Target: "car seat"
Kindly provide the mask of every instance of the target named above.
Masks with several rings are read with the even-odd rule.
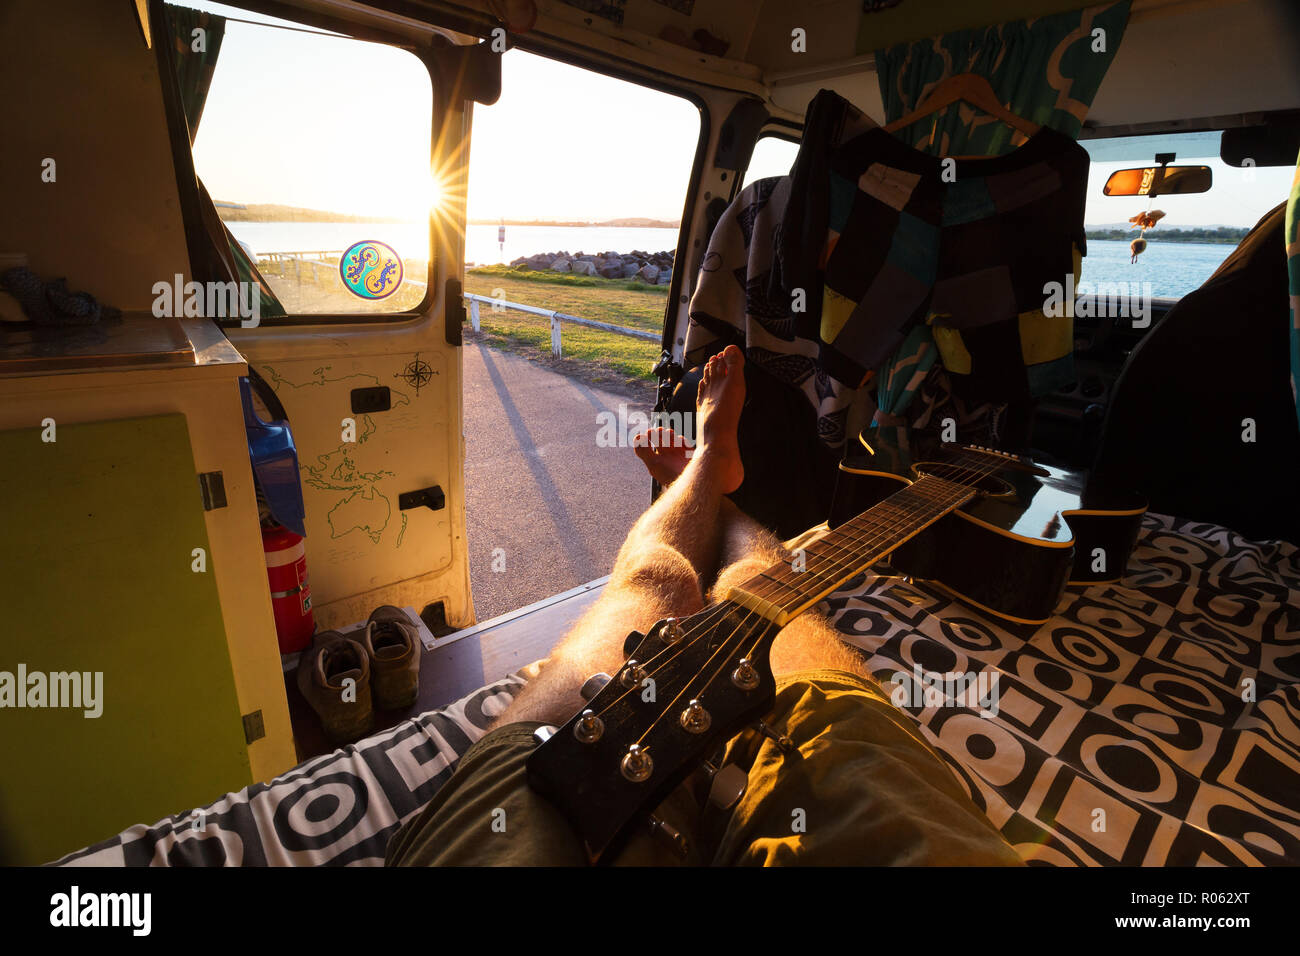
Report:
[[[1151,511],[1221,524],[1255,540],[1282,538],[1300,544],[1300,434],[1290,387],[1286,259],[1283,238],[1285,202],[1265,215],[1201,288],[1184,296],[1135,348],[1117,380],[1090,479],[1095,488],[1134,488],[1147,496]]]

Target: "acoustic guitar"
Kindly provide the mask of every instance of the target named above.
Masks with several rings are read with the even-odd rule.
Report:
[[[593,864],[608,860],[637,828],[647,828],[684,855],[685,837],[651,812],[677,785],[702,768],[712,802],[726,808],[743,794],[744,774],[709,762],[732,737],[752,726],[788,750],[790,742],[761,722],[776,697],[768,653],[782,626],[860,573],[888,557],[894,567],[915,577],[935,578],[969,602],[1013,620],[1046,620],[1068,581],[1089,582],[1122,575],[1145,509],[1131,500],[1117,508],[1085,507],[1077,477],[990,449],[945,446],[941,459],[911,465],[895,452],[879,452],[864,445],[864,452],[842,464],[827,533],[731,590],[726,599],[689,616],[659,621],[648,634],[630,633],[623,649],[628,658],[617,674],[594,676],[582,689],[587,705],[560,728],[541,728],[526,767],[530,786],[553,802],[580,837]]]

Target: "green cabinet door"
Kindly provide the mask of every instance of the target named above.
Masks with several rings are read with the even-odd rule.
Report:
[[[57,425],[51,443],[47,428],[0,431],[0,860],[35,865],[111,836],[128,826],[184,812],[252,782],[250,768],[205,525],[202,501],[184,415],[166,415],[86,424]],[[102,698],[67,707],[80,682],[92,695],[98,679]],[[207,569],[196,571],[195,549],[202,549]],[[40,684],[45,683],[44,706],[17,706],[40,702]],[[25,671],[26,687],[16,687],[20,669]]]

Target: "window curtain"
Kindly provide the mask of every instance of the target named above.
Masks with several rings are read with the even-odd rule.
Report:
[[[176,78],[187,125],[190,144],[194,143],[224,37],[225,17],[168,4],[164,9],[173,47]],[[200,181],[199,188],[205,223],[214,243],[222,245],[217,252],[239,281],[259,290],[259,316],[264,319],[287,315],[286,311],[247,253],[216,214],[215,207]]]
[[[1017,115],[1075,138],[1121,40],[1129,16],[1130,0],[1040,18],[963,31],[875,51],[876,70],[888,125],[914,109],[944,80],[960,73],[976,73],[987,78],[1001,102]],[[998,156],[1012,151],[1024,141],[1023,135],[962,101],[894,133],[914,148],[932,155]],[[878,377],[876,427],[895,429],[895,438],[906,441],[904,412],[942,352],[928,326],[918,326],[884,365]],[[1042,318],[1045,338],[1059,342],[1066,351],[1052,362],[1029,369],[1032,394],[1041,395],[1073,378],[1072,333],[1045,324],[1071,320]],[[1076,255],[1075,281],[1079,280],[1079,259]],[[1101,29],[1101,43],[1093,33]]]
[[[1298,156],[1296,172],[1288,198],[1284,231],[1286,248],[1289,286],[1291,385],[1296,404],[1297,418],[1300,423],[1300,334],[1300,156]]]

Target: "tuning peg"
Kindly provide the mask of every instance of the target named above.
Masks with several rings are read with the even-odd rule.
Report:
[[[750,691],[756,689],[761,681],[760,674],[748,658],[741,658],[731,675],[731,680],[734,685],[744,691]]]
[[[711,725],[711,715],[698,699],[692,699],[679,716],[679,721],[682,728],[693,734],[701,734],[707,731]]]
[[[599,672],[590,676],[580,688],[580,694],[585,702],[590,702],[613,678],[608,674],[603,672]]]
[[[641,684],[648,676],[645,667],[638,661],[634,659],[628,659],[619,674],[618,678],[622,686],[630,689]]]
[[[686,837],[669,823],[661,818],[652,814],[648,818],[651,833],[663,842],[681,859],[685,859],[689,852],[690,844]]]
[[[677,644],[685,635],[684,629],[679,619],[671,616],[658,623],[656,630],[657,637],[665,645]]]
[[[631,656],[645,639],[646,635],[633,629],[628,635],[623,646],[623,654],[625,658]]]
[[[603,734],[604,726],[603,721],[588,708],[581,713],[579,719],[573,724],[573,732],[576,739],[585,744],[592,744],[599,740]]]
[[[706,762],[703,767],[710,779],[710,785],[707,800],[719,809],[728,810],[736,804],[746,791],[748,780],[747,773],[735,764],[727,764],[720,768]]]
[[[558,729],[555,725],[542,725],[535,729],[533,736],[537,744],[544,744],[554,736]]]
[[[772,740],[780,751],[784,754],[791,754],[795,749],[792,740],[788,735],[782,734],[769,727],[761,720],[753,724],[753,729],[764,736]]]

